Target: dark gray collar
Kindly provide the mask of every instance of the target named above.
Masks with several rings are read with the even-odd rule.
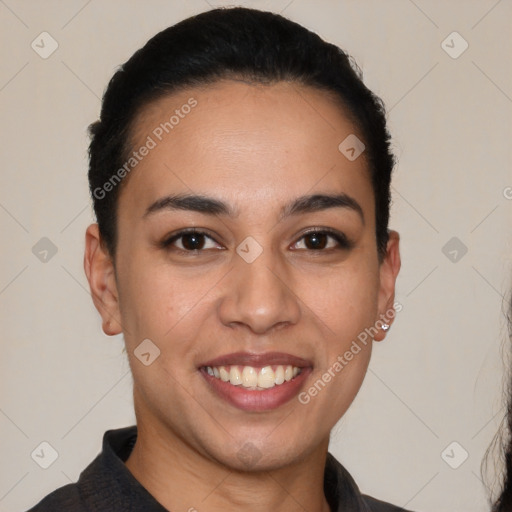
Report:
[[[134,477],[124,463],[130,454],[135,444],[137,436],[137,426],[132,426],[108,431],[104,434],[102,451],[81,474],[77,483],[68,485],[55,491],[44,499],[29,512],[44,512],[58,510],[78,512],[168,512]],[[324,491],[332,512],[398,512],[404,510],[361,494],[353,479],[343,466],[328,452],[324,478]],[[193,503],[189,506],[200,510],[205,508]]]

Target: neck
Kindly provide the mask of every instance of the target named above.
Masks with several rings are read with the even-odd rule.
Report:
[[[125,464],[132,474],[159,503],[169,510],[193,512],[200,512],[204,510],[211,512],[235,510],[253,511],[272,510],[276,512],[293,511],[330,512],[323,490],[324,471],[328,440],[299,462],[286,467],[267,471],[241,472],[227,467],[210,458],[203,456],[176,436],[157,428],[139,422],[137,442]]]

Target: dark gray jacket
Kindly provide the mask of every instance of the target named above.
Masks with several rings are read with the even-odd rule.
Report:
[[[167,512],[135,478],[124,464],[135,444],[137,433],[136,426],[107,431],[104,435],[102,451],[81,474],[77,482],[57,489],[28,511],[29,512]],[[353,479],[341,464],[329,453],[327,457],[324,481],[324,491],[332,512],[408,512],[403,509],[361,494]]]

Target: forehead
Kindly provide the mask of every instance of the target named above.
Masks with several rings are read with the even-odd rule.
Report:
[[[208,86],[191,88],[162,97],[144,108],[134,122],[132,144],[135,151],[145,146],[151,147],[140,160],[131,174],[124,194],[133,202],[137,196],[142,208],[163,194],[177,191],[211,194],[215,192],[226,200],[261,201],[278,201],[285,196],[300,195],[317,187],[327,192],[334,187],[358,195],[360,203],[373,198],[364,152],[357,160],[350,161],[339,149],[340,143],[350,137],[362,138],[339,104],[328,93],[294,83],[281,82],[270,85],[250,84],[240,81],[226,80]]]

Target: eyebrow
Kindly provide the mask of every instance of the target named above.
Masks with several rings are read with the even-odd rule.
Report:
[[[233,217],[238,216],[239,212],[235,210],[226,203],[217,199],[202,195],[190,194],[180,194],[176,195],[171,195],[158,199],[147,208],[144,214],[144,218],[159,211],[169,211],[180,210],[193,211],[209,215],[219,215]],[[359,203],[352,197],[344,193],[338,194],[314,194],[302,196],[294,200],[283,207],[280,212],[279,221],[289,217],[301,214],[312,213],[334,208],[342,208],[351,210],[357,213],[364,224],[365,220],[363,210]]]

